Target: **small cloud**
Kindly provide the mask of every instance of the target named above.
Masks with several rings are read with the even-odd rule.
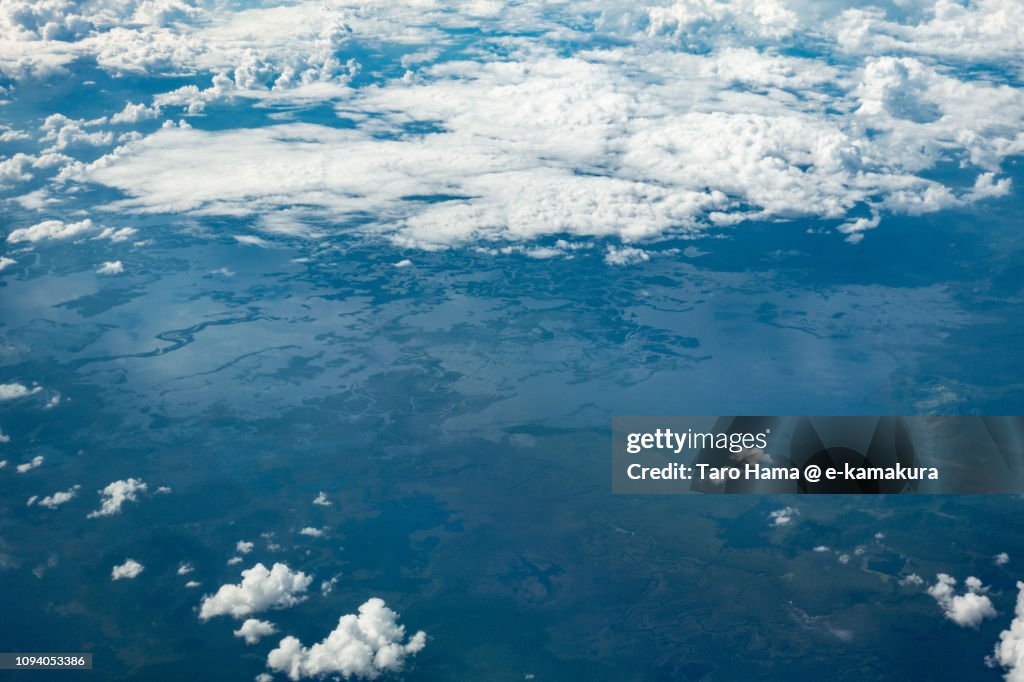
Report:
[[[44,457],[41,455],[37,455],[30,460],[29,462],[20,464],[16,466],[16,472],[20,474],[25,473],[41,466],[44,461]]]
[[[302,535],[312,537],[322,537],[325,533],[320,529],[309,527],[305,527],[299,532],[301,536]]]
[[[813,548],[813,551],[819,553],[826,553],[831,551],[831,550],[828,546],[822,545],[820,545]]]
[[[963,627],[977,628],[984,619],[995,617],[996,612],[987,594],[988,588],[983,586],[978,578],[971,576],[965,580],[966,593],[959,595],[955,594],[955,588],[957,580],[947,574],[939,573],[935,584],[928,588],[927,592],[934,598],[944,612],[946,618]]]
[[[845,565],[849,563],[851,557],[846,553],[842,553],[836,558],[840,563]]]
[[[185,587],[188,588],[193,589],[201,586],[201,583],[197,581],[193,580],[186,582]]]
[[[899,584],[903,586],[914,587],[920,586],[924,584],[924,579],[916,573],[912,573],[899,580]]]
[[[124,272],[123,264],[119,261],[105,262],[95,271],[98,275],[111,276],[121,274]]]
[[[159,486],[154,493],[159,494],[169,494],[173,492],[171,487],[167,486]]]
[[[262,638],[276,633],[277,629],[272,623],[253,618],[249,618],[242,623],[241,627],[233,632],[235,637],[243,637],[247,645],[253,645],[258,643]]]
[[[227,565],[231,566],[239,564],[243,561],[242,557],[238,556],[233,556],[227,561]]]
[[[272,246],[271,243],[257,236],[251,235],[233,235],[234,239],[239,243],[244,245],[257,246],[263,248],[268,248]]]
[[[332,506],[332,502],[328,499],[326,494],[324,491],[320,491],[316,498],[312,501],[314,505],[323,506]]]
[[[406,658],[421,651],[426,643],[426,633],[419,631],[405,642],[405,628],[397,622],[398,614],[387,607],[382,599],[372,598],[359,607],[359,615],[349,614],[341,617],[336,628],[324,640],[305,648],[299,640],[291,635],[282,639],[277,647],[268,654],[267,665],[272,671],[286,673],[291,680],[339,675],[345,678],[358,677],[373,679],[386,672],[396,672],[402,670]]]
[[[795,507],[788,507],[774,511],[770,513],[771,523],[772,526],[786,526],[791,525],[795,518],[799,516],[799,512]]]
[[[134,579],[144,570],[144,566],[133,559],[128,558],[123,564],[113,567],[111,574],[113,580],[128,579]]]
[[[112,242],[121,242],[129,240],[137,234],[136,228],[126,227],[118,229],[107,227],[109,228],[104,228],[96,238],[97,239],[108,239]]]
[[[182,562],[179,566],[177,570],[177,574],[181,576],[188,575],[194,571],[194,565],[188,562]]]
[[[92,221],[87,219],[76,223],[67,223],[57,220],[47,220],[27,228],[14,229],[7,237],[8,243],[17,243],[26,242],[33,243],[45,240],[63,240],[82,235],[94,229]]]
[[[882,532],[876,532],[874,535],[874,539],[877,541],[881,541],[885,539],[886,535]]]
[[[1009,555],[1005,552],[1001,552],[993,557],[993,563],[998,566],[1003,566],[1009,563],[1010,559]]]
[[[404,259],[394,263],[394,267],[399,268],[404,268],[409,267],[413,265],[412,261],[408,259]]]
[[[87,518],[94,518],[119,514],[124,503],[130,501],[137,501],[137,493],[147,491],[147,484],[141,480],[130,478],[129,479],[115,481],[107,485],[103,490],[99,491],[101,496],[101,508],[87,514]]]
[[[0,401],[4,401],[16,399],[32,395],[41,391],[42,387],[36,386],[31,389],[19,383],[12,383],[10,384],[0,384]]]
[[[269,609],[279,609],[289,607],[306,600],[305,594],[313,578],[299,571],[294,571],[285,564],[275,563],[271,569],[267,569],[262,563],[257,563],[254,567],[241,572],[243,579],[241,583],[221,585],[216,594],[204,598],[201,603],[199,618],[204,621],[220,615],[229,615],[235,618],[240,618]]]
[[[254,548],[254,543],[249,541],[238,541],[236,544],[236,551],[240,554],[247,554],[251,552]]]
[[[65,491],[56,492],[50,495],[38,500],[39,506],[45,507],[50,509],[54,509],[68,502],[76,496],[77,492],[80,488],[80,485],[76,485]],[[29,504],[29,507],[37,498],[33,497]]]
[[[0,257],[0,271],[5,270],[8,266],[13,265],[18,261],[7,257]]]
[[[620,247],[608,246],[604,261],[607,265],[624,266],[632,265],[644,262],[650,259],[649,253],[641,249],[626,246]]]

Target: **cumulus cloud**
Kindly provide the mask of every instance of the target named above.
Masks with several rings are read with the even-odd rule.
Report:
[[[245,639],[246,644],[252,645],[258,643],[261,638],[277,633],[277,629],[272,623],[253,618],[249,618],[244,621],[238,630],[233,631],[234,636]]]
[[[59,491],[47,496],[38,499],[34,497],[29,501],[29,506],[37,502],[39,506],[45,507],[50,509],[54,509],[68,502],[74,498],[81,486],[76,485],[65,491]]]
[[[7,257],[0,257],[0,271],[5,270],[8,266],[13,265],[18,261]]]
[[[650,256],[647,252],[641,249],[633,247],[618,247],[610,246],[607,250],[604,260],[608,265],[618,265],[623,266],[641,263],[649,260]]]
[[[44,461],[44,456],[40,455],[37,455],[28,462],[17,465],[16,470],[17,473],[25,473],[41,466]]]
[[[189,562],[182,562],[179,566],[177,570],[177,574],[181,576],[188,575],[194,571],[194,566]]]
[[[155,118],[159,115],[159,109],[142,104],[135,104],[128,102],[124,109],[111,117],[110,122],[115,124],[122,123],[129,124]]]
[[[144,570],[144,566],[140,563],[134,560],[129,558],[122,564],[113,567],[111,575],[113,580],[128,579],[134,579]]]
[[[192,589],[197,588],[201,586],[201,583],[197,581],[191,580],[185,584],[186,589],[187,588]]]
[[[339,674],[346,679],[351,677],[374,679],[386,672],[401,671],[408,656],[416,654],[424,648],[427,636],[421,630],[406,641],[405,628],[397,622],[398,614],[386,606],[384,601],[373,597],[359,607],[359,615],[349,614],[341,617],[336,628],[322,641],[305,648],[297,638],[290,636],[283,638],[278,646],[268,654],[267,665],[272,671],[284,673],[292,680]]]
[[[99,509],[89,513],[86,517],[91,518],[116,515],[120,513],[124,502],[137,502],[137,494],[147,491],[147,484],[141,480],[132,478],[112,482],[100,491],[101,505]]]
[[[922,577],[915,573],[910,573],[899,580],[900,586],[917,587],[924,585],[925,581]]]
[[[996,617],[996,611],[986,593],[988,588],[982,585],[978,578],[971,576],[965,580],[966,592],[957,596],[955,588],[957,580],[948,574],[940,573],[937,577],[937,582],[928,588],[927,592],[934,598],[944,612],[946,618],[963,627],[977,628],[984,619]]]
[[[243,541],[241,540],[236,543],[236,551],[240,554],[247,554],[251,552],[254,548],[254,543],[250,541]]]
[[[15,229],[7,236],[7,242],[12,243],[28,242],[33,243],[46,240],[64,240],[84,235],[94,229],[92,220],[86,219],[78,222],[67,223],[57,220],[49,220],[38,223],[30,227]]]
[[[305,594],[313,578],[299,571],[294,571],[284,564],[276,562],[269,571],[262,563],[257,563],[254,567],[241,571],[242,583],[222,585],[215,594],[204,598],[201,603],[199,618],[204,620],[221,615],[229,615],[235,618],[240,618],[269,609],[277,609],[290,607],[306,599]]]
[[[1016,585],[1018,590],[1018,594],[1014,612],[1014,617],[1010,624],[1009,628],[1001,632],[993,654],[987,660],[991,666],[999,665],[1006,671],[1005,680],[1009,682],[1024,682],[1024,582],[1018,581]]]
[[[6,1],[0,19],[0,71],[22,79],[86,56],[111,73],[198,74],[198,82],[87,120],[53,113],[39,131],[49,160],[21,153],[0,161],[0,185],[26,182],[39,163],[60,165],[59,183],[99,183],[123,191],[120,210],[254,217],[261,228],[286,225],[295,236],[325,229],[355,229],[408,247],[437,248],[510,242],[534,257],[566,256],[566,251],[523,244],[563,235],[622,244],[605,254],[610,265],[638,262],[647,254],[632,243],[735,226],[748,221],[823,220],[851,242],[861,241],[892,214],[918,215],[1005,196],[1012,186],[1003,161],[1024,152],[1024,95],[1011,79],[972,68],[979,61],[1021,69],[1020,0],[898,2],[899,11],[787,0],[675,0],[646,4],[593,0],[584,12],[567,3],[334,3],[300,2],[252,7],[167,0],[133,0],[115,3]],[[282,123],[258,128],[194,130],[180,118],[199,114],[215,100],[241,107],[284,103],[334,107],[352,126]],[[352,86],[362,66],[340,55],[353,44],[392,45],[394,78],[375,75],[371,86]],[[97,161],[75,161],[61,151],[115,144],[109,125],[135,124],[162,116],[180,121],[152,134],[132,136]],[[490,45],[474,45],[449,60],[437,46],[450,43],[445,31],[472,27],[516,35],[498,58]],[[842,59],[793,57],[792,46],[813,44]],[[63,238],[65,223],[49,220],[37,238]],[[23,227],[8,240],[34,241]],[[597,33],[593,40],[564,40],[585,32]],[[964,173],[936,173],[953,163]]]
[[[993,558],[993,563],[998,566],[1003,566],[1009,563],[1010,559],[1009,555],[1005,552],[997,553]]]
[[[0,402],[25,397],[39,392],[43,389],[38,386],[29,388],[19,383],[12,383],[10,384],[0,384]]]
[[[311,527],[306,527],[300,530],[300,534],[305,536],[314,537],[322,537],[324,534],[323,530],[317,528]]]
[[[759,220],[805,217],[843,220],[841,231],[856,242],[887,213],[921,213],[966,204],[982,196],[973,186],[946,186],[925,172],[950,157],[963,157],[984,172],[998,172],[1001,160],[1024,149],[1024,102],[1017,88],[959,79],[913,58],[877,58],[843,75],[830,66],[804,71],[805,63],[749,46],[707,56],[633,46],[564,57],[540,46],[512,60],[447,62],[418,70],[416,75],[352,92],[340,112],[360,124],[346,129],[297,123],[222,131],[168,129],[154,133],[70,174],[69,179],[103,183],[127,193],[119,208],[143,212],[181,211],[204,215],[269,215],[301,204],[310,217],[380,216],[362,229],[383,234],[401,244],[430,247],[485,241],[524,242],[559,234],[638,240]],[[687,17],[744,14],[771,3],[684,2],[660,10],[652,28],[690,25]],[[410,135],[402,129],[409,120],[438,122],[430,133]],[[198,92],[162,101],[161,106],[193,106]],[[756,89],[738,96],[732,90],[737,82]],[[1000,187],[1005,178],[994,178],[981,189]],[[830,101],[822,82],[839,90]],[[800,94],[792,98],[778,94],[778,87]],[[982,111],[978,101],[998,102]]]
[[[110,262],[105,262],[96,270],[96,274],[109,276],[113,275],[122,274],[124,270],[123,264],[119,261],[114,261]]]
[[[799,517],[799,512],[796,508],[787,506],[787,507],[770,512],[771,525],[776,527],[783,526],[790,526],[798,515]]]
[[[313,505],[324,506],[331,506],[332,502],[328,498],[324,491],[320,491],[316,497],[313,501]]]

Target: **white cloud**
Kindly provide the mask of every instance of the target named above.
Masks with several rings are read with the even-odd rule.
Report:
[[[1024,682],[1024,582],[1018,581],[1016,585],[1018,592],[1014,613],[1014,617],[1010,624],[1009,628],[1000,633],[1000,640],[996,643],[994,652],[988,661],[993,666],[997,664],[1006,670],[1005,681],[1010,682]]]
[[[813,551],[817,553],[827,553],[832,551],[828,546],[820,545],[813,548]]]
[[[139,575],[145,568],[141,563],[129,558],[123,564],[113,567],[111,575],[113,580],[126,579],[133,579]]]
[[[0,402],[25,397],[39,392],[43,389],[37,385],[31,389],[19,383],[12,383],[10,384],[0,384]]]
[[[120,513],[123,504],[128,501],[137,501],[137,494],[147,490],[147,484],[141,480],[130,478],[128,479],[115,481],[109,484],[100,492],[101,498],[101,505],[99,509],[89,513],[87,517],[92,518],[115,515]]]
[[[236,556],[232,557],[226,562],[228,566],[236,565],[242,563],[243,560],[241,556]]]
[[[994,176],[970,187],[946,186],[921,174],[947,158],[963,156],[986,172],[996,172],[1002,159],[1024,149],[1024,101],[1017,89],[980,82],[960,81],[910,58],[874,59],[859,74],[849,73],[845,92],[829,102],[813,92],[814,84],[792,76],[792,88],[808,88],[807,98],[788,99],[772,92],[731,93],[738,65],[750,58],[768,74],[743,76],[752,82],[798,73],[797,67],[751,49],[728,58],[620,49],[561,58],[538,48],[515,62],[448,62],[422,70],[417,77],[362,89],[345,102],[342,113],[362,122],[355,130],[296,123],[222,131],[163,129],[69,175],[122,189],[128,197],[116,207],[132,211],[267,216],[286,208],[299,220],[303,209],[312,217],[374,215],[380,218],[362,229],[407,245],[433,247],[496,240],[527,242],[547,235],[613,236],[630,241],[756,220],[805,217],[846,220],[841,230],[853,240],[881,220],[882,211],[915,214],[965,204],[1006,185]],[[402,125],[409,121],[437,121],[438,131],[420,135],[402,134]],[[985,100],[999,103],[989,111],[978,107]],[[866,124],[884,134],[865,136]],[[849,218],[856,209],[872,218]],[[447,201],[419,201],[442,194]]]
[[[241,540],[236,543],[236,551],[240,554],[247,554],[251,552],[254,548],[254,543],[250,541],[243,541]]]
[[[637,264],[649,260],[650,256],[646,251],[633,247],[619,247],[609,246],[605,255],[604,262],[610,265],[617,265],[621,266]]]
[[[898,10],[792,0],[677,0],[646,4],[591,0],[582,9],[566,3],[298,2],[241,9],[230,3],[196,5],[179,0],[78,3],[56,0],[34,3],[6,0],[0,13],[0,71],[20,79],[47,73],[83,57],[114,73],[196,75],[210,86],[189,85],[88,121],[53,113],[42,125],[40,141],[49,146],[48,160],[21,153],[0,161],[0,186],[25,182],[39,165],[61,165],[58,182],[96,182],[121,190],[127,197],[115,209],[254,217],[257,228],[300,236],[331,229],[353,229],[350,218],[374,218],[357,229],[405,246],[429,248],[509,242],[519,246],[553,235],[631,243],[760,221],[808,218],[830,221],[853,243],[895,214],[921,214],[1008,195],[1012,185],[1001,169],[1006,159],[1024,152],[1024,93],[993,72],[979,77],[970,63],[981,60],[1020,71],[1024,40],[1014,20],[1024,8],[1019,0],[897,2]],[[181,127],[182,116],[197,115],[218,99],[242,108],[276,104],[331,105],[356,127],[286,123],[258,129],[199,130]],[[180,123],[124,145],[94,163],[67,158],[59,150],[114,144],[108,124],[133,124],[164,115]],[[378,45],[404,74],[363,87],[349,84],[361,65],[339,56],[352,43]],[[448,29],[488,28],[460,59],[432,63],[452,42]],[[813,45],[842,59],[789,57],[794,45]],[[634,262],[647,252],[616,249],[607,252],[609,263]],[[566,252],[541,246],[523,252],[535,257],[565,256]],[[512,34],[496,58],[490,40],[504,29]],[[64,223],[49,220],[39,235],[64,235]],[[10,241],[33,241],[24,227]],[[953,162],[964,174],[937,173]],[[423,124],[428,132],[410,132],[409,124]],[[594,40],[575,40],[592,28]],[[287,121],[287,107],[273,116]]]
[[[191,581],[186,582],[185,587],[191,589],[197,588],[201,586],[201,583],[197,581],[191,580]]]
[[[918,587],[924,584],[924,579],[916,573],[910,573],[899,580],[899,584],[902,586]]]
[[[0,271],[5,270],[8,266],[16,264],[17,260],[6,257],[0,257]]]
[[[322,537],[325,533],[320,529],[312,527],[306,527],[300,530],[300,534],[305,536],[316,537]]]
[[[268,653],[267,664],[272,671],[284,673],[292,680],[338,674],[347,679],[351,677],[374,679],[386,672],[401,671],[408,655],[413,655],[425,648],[426,634],[420,630],[406,641],[404,626],[397,624],[398,614],[386,607],[384,600],[372,598],[359,607],[359,613],[342,616],[336,628],[322,641],[307,648],[297,638],[290,636],[283,638],[277,648]]]
[[[200,619],[204,620],[221,615],[228,615],[238,618],[270,609],[286,608],[301,602],[306,598],[304,595],[313,579],[300,571],[292,571],[286,564],[276,563],[269,570],[260,562],[253,567],[242,571],[242,583],[222,585],[214,595],[205,597],[200,606]]]
[[[56,492],[51,495],[38,499],[39,506],[45,507],[50,509],[54,509],[68,502],[74,498],[81,487],[76,485],[65,491],[60,491]],[[35,501],[35,498],[29,502],[30,507]]]
[[[67,223],[57,220],[47,220],[27,228],[14,229],[6,238],[9,243],[29,242],[33,243],[45,240],[60,240],[74,238],[85,234],[94,229],[92,220],[87,219],[74,223]]]
[[[993,563],[998,566],[1003,566],[1009,563],[1010,559],[1009,555],[1005,552],[997,553],[993,558]]]
[[[277,629],[272,623],[253,618],[245,620],[242,624],[239,629],[233,632],[235,637],[244,637],[246,643],[250,645],[257,644],[261,638],[277,633]]]
[[[121,242],[126,241],[134,236],[137,232],[136,228],[126,227],[118,229],[107,227],[109,228],[104,228],[96,238],[101,239],[106,238],[113,242]]]
[[[771,519],[771,525],[778,527],[791,525],[796,517],[799,516],[799,510],[793,507],[786,506],[788,507],[773,511],[769,515]]]
[[[44,456],[40,455],[37,455],[28,462],[17,465],[16,470],[17,473],[25,473],[41,466],[44,461]]]
[[[113,261],[111,262],[105,262],[96,270],[96,274],[109,276],[121,274],[125,271],[121,261]]]
[[[928,588],[927,593],[933,597],[942,609],[946,618],[963,627],[977,628],[985,618],[991,618],[997,615],[989,597],[985,593],[989,589],[983,586],[978,578],[971,576],[965,580],[966,592],[960,596],[955,593],[955,587],[958,581],[948,574],[940,573],[937,577],[937,582]]]
[[[158,108],[146,106],[145,104],[135,104],[128,102],[122,111],[112,116],[110,122],[115,124],[122,123],[137,123],[146,120],[156,118],[160,113]]]
[[[926,8],[922,20],[901,22],[889,18],[884,10],[877,7],[847,10],[836,19],[832,26],[840,46],[850,52],[859,53],[909,52],[970,61],[998,61],[1018,58],[1024,48],[1024,38],[1015,19],[1023,9],[1020,0],[972,0],[966,3],[939,0],[920,4]]]
[[[106,123],[106,119],[91,120],[71,119],[61,114],[52,114],[45,119],[41,129],[44,133],[40,141],[52,143],[45,151],[56,152],[62,151],[73,145],[84,145],[95,146],[110,145],[114,140],[113,132],[103,131],[87,132],[86,129]]]
[[[313,505],[324,506],[331,506],[332,502],[328,499],[326,493],[321,490],[313,501]]]
[[[188,575],[194,571],[194,566],[189,562],[182,562],[179,566],[177,570],[177,574],[181,576]]]

